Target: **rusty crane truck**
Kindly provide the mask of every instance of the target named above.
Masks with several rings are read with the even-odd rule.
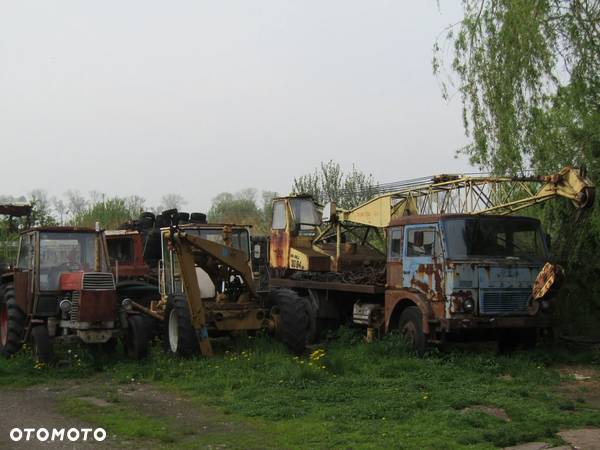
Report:
[[[551,298],[563,277],[561,268],[549,263],[549,242],[537,219],[512,214],[527,207],[560,197],[568,199],[580,210],[591,207],[594,200],[594,187],[581,171],[568,167],[555,175],[514,177],[445,175],[406,182],[350,210],[337,209],[333,202],[321,209],[309,196],[298,195],[274,199],[269,258],[273,285],[294,290],[312,304],[312,328],[318,330],[330,322],[350,321],[366,326],[371,336],[374,331],[399,331],[419,354],[424,352],[427,342],[439,342],[458,334],[490,334],[497,338],[500,350],[511,351],[519,343],[534,344],[538,331],[550,326]]]

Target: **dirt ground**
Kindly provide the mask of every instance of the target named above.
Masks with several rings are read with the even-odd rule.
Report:
[[[218,442],[219,436],[238,434],[252,435],[257,433],[251,425],[227,420],[225,416],[216,410],[193,403],[182,395],[164,391],[151,385],[134,383],[117,386],[109,380],[93,379],[57,383],[50,385],[39,385],[24,389],[0,389],[0,400],[5,410],[12,413],[0,415],[0,449],[61,449],[112,448],[148,449],[157,447],[157,441],[142,438],[130,439],[114,434],[109,434],[103,443],[92,441],[64,442],[40,442],[36,440],[12,442],[9,437],[9,432],[13,427],[26,428],[94,428],[98,426],[61,413],[61,405],[66,397],[88,403],[95,408],[110,410],[118,405],[126,405],[146,417],[155,418],[177,430],[178,436],[175,446],[186,445],[191,448],[199,437],[215,436],[215,440],[208,443],[203,442],[202,448],[224,448],[229,447]],[[600,405],[600,387],[596,379],[598,374],[572,367],[560,372],[564,379],[559,389],[559,393],[572,400],[585,396],[589,404]],[[563,430],[559,435],[566,444],[552,450],[571,450],[578,449],[591,450],[600,449],[600,429]],[[511,447],[511,450],[534,450],[551,449],[550,445],[544,442],[533,442]],[[511,420],[503,410],[495,410],[482,406],[471,407],[506,420]]]
[[[92,424],[61,413],[60,406],[63,398],[73,398],[89,403],[96,408],[114,408],[116,404],[125,404],[147,417],[152,417],[171,425],[176,424],[181,443],[192,443],[195,437],[210,435],[220,436],[224,433],[253,433],[251,427],[234,422],[223,420],[223,415],[210,408],[199,407],[181,396],[166,392],[146,384],[134,384],[122,386],[116,386],[109,383],[102,384],[96,380],[54,384],[50,386],[40,385],[24,389],[0,389],[0,400],[5,410],[12,413],[0,415],[0,449],[53,449],[118,448],[140,449],[155,448],[159,443],[141,438],[133,440],[109,434],[104,442],[100,443],[92,440],[72,443],[65,438],[63,442],[41,442],[37,440],[14,442],[9,437],[10,430],[15,427],[22,428],[97,428],[97,424]],[[220,448],[219,442],[216,443],[205,448]]]

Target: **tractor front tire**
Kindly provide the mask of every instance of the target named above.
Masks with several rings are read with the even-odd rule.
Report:
[[[22,346],[23,342],[24,330],[26,318],[23,312],[16,303],[14,286],[11,282],[4,286],[2,298],[0,298],[0,352],[3,356],[8,357],[18,352]]]
[[[165,310],[164,321],[164,336],[163,341],[165,350],[169,353],[183,357],[191,357],[198,354],[199,350],[199,345],[195,330],[192,325],[190,312],[187,300],[186,295],[176,294],[169,296]]]
[[[283,343],[293,352],[300,355],[305,349],[313,328],[311,325],[311,315],[309,310],[310,306],[305,298],[300,297],[295,291],[288,289],[276,289],[270,293],[270,303],[277,309],[279,316],[279,322],[276,330],[276,334],[279,340]]]
[[[143,317],[139,315],[130,315],[127,320],[128,325],[124,340],[126,354],[131,359],[136,360],[140,360],[148,356],[149,339],[147,331],[147,327]]]
[[[419,356],[423,356],[426,348],[426,337],[423,331],[423,325],[421,312],[417,306],[409,306],[403,310],[399,320],[399,331],[400,335],[405,341],[411,350],[415,352]]]
[[[31,333],[33,353],[33,356],[36,363],[51,364],[54,360],[54,353],[51,339],[49,335],[47,325],[39,325],[32,328]]]

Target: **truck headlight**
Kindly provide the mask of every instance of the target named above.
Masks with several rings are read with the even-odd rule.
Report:
[[[463,311],[467,313],[471,313],[473,312],[475,307],[475,303],[473,299],[470,297],[468,297],[463,299],[462,306]]]
[[[121,305],[123,309],[127,311],[131,311],[133,307],[132,302],[130,299],[126,298],[122,301]]]
[[[66,313],[70,312],[72,306],[72,302],[71,301],[67,299],[64,299],[60,301],[59,306],[60,310],[64,313]]]

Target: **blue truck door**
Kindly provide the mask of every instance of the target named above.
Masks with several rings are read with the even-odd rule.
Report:
[[[416,289],[424,294],[430,299],[434,301],[443,301],[443,270],[441,246],[437,225],[431,224],[425,225],[411,225],[405,227],[403,255],[403,281],[404,287]]]

